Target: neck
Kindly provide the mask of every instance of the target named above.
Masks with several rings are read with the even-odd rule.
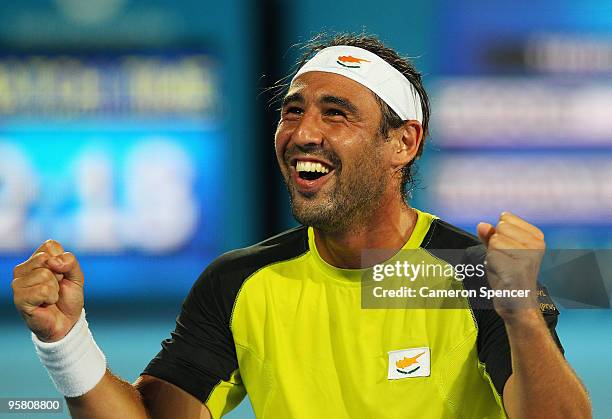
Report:
[[[397,251],[403,247],[410,237],[415,226],[418,214],[402,200],[395,199],[389,202],[384,202],[376,209],[370,213],[366,219],[354,222],[350,227],[339,232],[324,232],[315,228],[314,233],[316,246],[320,255],[327,263],[340,268],[363,268],[361,264],[362,250],[367,249],[381,249]]]

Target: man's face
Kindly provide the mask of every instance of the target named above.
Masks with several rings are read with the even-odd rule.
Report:
[[[297,220],[304,224],[329,232],[345,230],[352,222],[365,218],[378,204],[388,185],[388,176],[384,165],[383,140],[378,131],[381,119],[381,111],[373,93],[369,89],[350,79],[333,73],[309,72],[297,78],[292,84],[284,100],[275,137],[276,156],[290,194],[293,213]]]

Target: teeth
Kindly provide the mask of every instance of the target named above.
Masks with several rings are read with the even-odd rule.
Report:
[[[329,169],[321,164],[322,163],[315,162],[311,162],[297,161],[296,166],[296,171],[301,172],[319,172],[324,174],[329,173]]]

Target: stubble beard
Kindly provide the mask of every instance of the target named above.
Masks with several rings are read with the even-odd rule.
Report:
[[[339,233],[357,230],[371,215],[380,205],[387,186],[387,182],[384,176],[377,176],[381,169],[379,152],[374,155],[363,156],[353,169],[351,174],[342,175],[342,167],[337,168],[333,175],[335,178],[329,180],[334,182],[333,188],[320,191],[311,196],[302,195],[290,180],[284,179],[290,195],[292,212],[297,221],[304,225],[310,226],[327,233]]]

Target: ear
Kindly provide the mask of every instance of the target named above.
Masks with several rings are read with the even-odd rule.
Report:
[[[389,136],[390,150],[391,155],[390,162],[393,168],[397,170],[401,169],[412,161],[413,161],[419,149],[423,135],[423,129],[420,122],[415,120],[409,120],[404,122],[403,126],[391,131]]]

